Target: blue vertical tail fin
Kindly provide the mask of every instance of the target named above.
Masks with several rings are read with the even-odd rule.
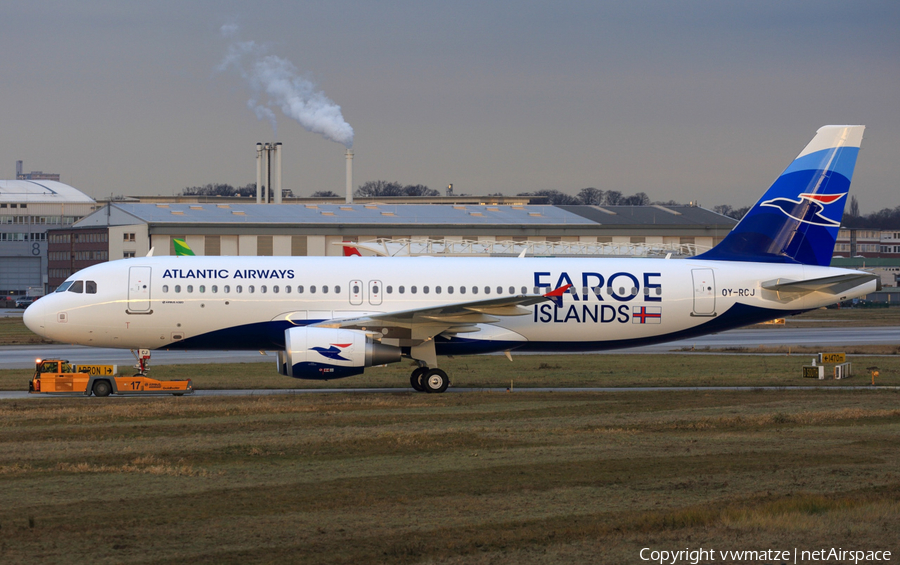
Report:
[[[702,259],[780,263],[794,263],[826,266],[830,264],[865,126],[841,126],[829,125],[819,129],[816,136],[787,168],[723,241],[707,252],[697,257]]]

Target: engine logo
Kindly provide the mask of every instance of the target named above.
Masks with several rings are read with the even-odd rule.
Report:
[[[341,356],[342,350],[353,344],[349,343],[345,344],[331,344],[330,348],[316,347],[310,349],[317,352],[321,355],[329,359],[335,360],[350,361],[349,359]]]

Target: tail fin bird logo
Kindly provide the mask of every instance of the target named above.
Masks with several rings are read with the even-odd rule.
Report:
[[[823,194],[801,193],[798,200],[781,197],[761,202],[760,206],[772,207],[776,208],[789,217],[802,223],[828,227],[839,227],[842,209],[836,215],[838,219],[834,220],[823,214],[827,207],[843,198],[847,193],[838,194]]]
[[[329,348],[317,347],[310,348],[328,359],[336,360],[349,361],[351,360],[341,356],[342,349],[349,347],[351,343],[345,344],[331,344]]]

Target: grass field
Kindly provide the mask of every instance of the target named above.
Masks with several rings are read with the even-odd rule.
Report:
[[[440,358],[440,366],[449,373],[453,387],[480,388],[577,387],[692,386],[786,386],[809,385],[832,387],[870,384],[871,380],[867,367],[878,367],[877,385],[900,385],[900,356],[847,356],[853,365],[854,377],[843,381],[805,379],[801,377],[801,367],[811,362],[813,354],[791,355],[711,355],[694,353],[674,354],[651,355],[618,354],[554,355],[515,355],[512,363],[501,355]],[[409,375],[415,365],[405,362],[367,369],[363,375],[329,381],[300,380],[278,375],[273,356],[270,363],[238,363],[203,365],[160,365],[151,367],[150,376],[160,379],[192,379],[195,389],[283,389],[387,387],[409,389]],[[25,390],[33,371],[28,369],[0,370],[0,390]],[[120,374],[131,374],[129,367],[120,367]]]
[[[883,390],[865,391],[594,393],[345,394],[297,396],[70,399],[47,398],[0,402],[0,563],[631,563],[640,563],[640,548],[737,550],[826,548],[900,550],[900,394]]]

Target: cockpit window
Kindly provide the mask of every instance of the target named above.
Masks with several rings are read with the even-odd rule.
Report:
[[[65,281],[57,288],[55,292],[64,292],[76,281]]]
[[[97,283],[94,281],[85,281],[85,292],[89,294],[96,294],[97,292]]]
[[[77,280],[79,281],[74,281],[74,283],[70,286],[68,290],[69,292],[78,293],[83,293],[83,282],[85,281]]]

